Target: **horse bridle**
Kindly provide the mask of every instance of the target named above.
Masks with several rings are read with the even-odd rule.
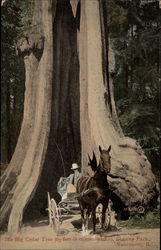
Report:
[[[105,171],[104,167],[103,166],[103,165],[101,157],[99,163],[101,167],[100,170],[101,168],[101,172]]]
[[[105,171],[105,170],[103,166],[102,160],[100,158],[100,163],[101,169],[100,167],[101,171],[101,172]]]

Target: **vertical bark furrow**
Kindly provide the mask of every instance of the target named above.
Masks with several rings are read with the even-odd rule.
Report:
[[[109,108],[109,110],[112,116],[113,108],[111,102],[111,93],[109,83],[109,68],[108,53],[109,49],[108,32],[107,15],[107,4],[104,0],[100,0],[100,24],[101,28],[102,46],[102,61],[103,67],[102,65],[104,78],[104,83],[107,89],[104,96],[105,96],[105,101],[107,105],[107,108]]]
[[[81,162],[83,174],[87,172],[88,161],[88,157],[87,153],[89,152],[90,154],[94,153],[92,152],[92,148],[95,145],[91,145],[91,126],[89,118],[88,109],[88,97],[89,93],[88,86],[88,79],[87,58],[87,51],[88,47],[87,40],[87,35],[88,31],[87,30],[87,23],[86,8],[85,1],[81,0],[80,4],[81,10],[80,24],[79,41],[78,39],[79,47],[79,55],[80,75],[80,121],[81,141]]]

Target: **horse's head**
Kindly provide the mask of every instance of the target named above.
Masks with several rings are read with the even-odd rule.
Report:
[[[99,147],[100,155],[100,162],[99,166],[100,164],[100,169],[103,173],[104,170],[107,175],[110,171],[111,167],[111,157],[109,153],[111,149],[111,144],[107,150],[102,150],[100,145]]]

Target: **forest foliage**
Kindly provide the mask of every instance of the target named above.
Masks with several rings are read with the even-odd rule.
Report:
[[[160,64],[160,46],[159,35],[161,26],[161,15],[158,1],[153,1],[145,4],[145,1],[137,0],[128,1],[114,0],[108,0],[107,28],[109,33],[109,38],[112,43],[115,56],[115,70],[113,79],[116,105],[118,114],[123,131],[125,135],[135,138],[142,147],[152,164],[153,170],[157,175],[159,172],[159,163],[160,117],[160,84],[159,80]],[[8,163],[10,160],[15,148],[20,129],[23,113],[24,92],[25,88],[24,84],[25,78],[23,59],[19,57],[16,48],[16,44],[20,38],[28,28],[31,23],[31,19],[33,8],[33,0],[13,0],[7,2],[2,6],[1,25],[1,48],[2,52],[1,63],[1,94],[1,163]]]
[[[25,80],[25,75],[23,58],[19,57],[16,47],[16,44],[23,34],[25,29],[30,25],[31,15],[32,10],[30,1],[13,0],[11,1],[6,1],[4,5],[1,8],[1,49],[2,53],[1,60],[1,163],[8,163],[10,160],[14,151],[17,141],[20,130],[21,123],[23,115],[23,111],[24,93],[25,88],[24,84]]]
[[[124,134],[133,138],[140,144],[151,162],[155,173],[159,174],[160,144],[160,84],[159,79],[161,58],[160,49],[160,42],[159,38],[161,30],[161,12],[158,1],[146,1],[144,2],[140,0],[130,1],[109,0],[108,19],[108,24],[109,36],[112,43],[115,55],[115,63],[116,63],[113,82],[114,82],[115,98],[117,110],[120,121]]]

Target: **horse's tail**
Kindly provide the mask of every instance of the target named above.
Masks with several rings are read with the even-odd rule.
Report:
[[[102,190],[96,187],[92,187],[94,188],[90,188],[86,190],[85,190],[78,194],[78,192],[75,196],[75,198],[79,198],[78,199],[86,196],[92,193],[93,192],[102,192]]]

